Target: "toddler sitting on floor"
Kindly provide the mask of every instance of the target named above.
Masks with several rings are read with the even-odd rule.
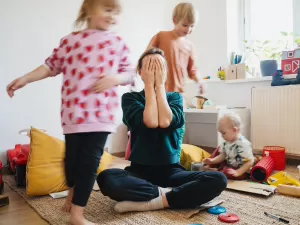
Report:
[[[239,116],[235,114],[231,113],[227,113],[222,116],[218,121],[217,126],[218,131],[220,132],[225,142],[220,146],[218,148],[211,158],[207,158],[203,160],[206,169],[222,171],[229,179],[245,179],[248,171],[249,171],[253,164],[254,160],[251,144],[245,137],[241,135],[240,131],[241,125],[241,120]]]

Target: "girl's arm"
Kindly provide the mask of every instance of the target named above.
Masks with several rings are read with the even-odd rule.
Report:
[[[44,79],[50,76],[55,76],[61,73],[62,71],[62,64],[63,50],[65,47],[67,42],[68,36],[61,39],[59,47],[55,48],[50,56],[45,60],[45,64],[40,66],[31,72],[21,77],[16,79],[10,83],[7,87],[7,92],[10,97],[14,97],[14,92],[19,89],[30,83]]]
[[[42,80],[52,75],[51,71],[44,65],[42,65],[36,68],[36,69],[25,75],[24,74],[24,78],[28,81],[26,82],[31,83],[37,81]]]
[[[44,79],[50,76],[51,76],[51,74],[50,70],[43,65],[39,66],[39,67],[27,74],[12,81],[7,87],[7,92],[10,97],[13,97],[15,91],[22,88],[28,84],[30,83]]]
[[[124,85],[129,85],[134,86],[134,77],[136,73],[136,72],[131,63],[129,57],[130,57],[129,50],[126,44],[122,44],[122,52],[119,63],[117,73],[116,75],[112,75],[106,76],[104,74],[100,74],[98,78],[92,87],[92,91],[97,92],[95,93],[100,93],[115,86],[121,85],[126,86]]]

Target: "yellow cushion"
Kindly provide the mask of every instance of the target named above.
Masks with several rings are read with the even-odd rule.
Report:
[[[38,196],[45,195],[66,190],[67,188],[65,180],[64,167],[65,146],[64,142],[56,138],[52,137],[37,129],[32,128],[30,133],[31,141],[31,147],[29,156],[27,164],[26,185],[26,191],[29,196]],[[99,173],[107,168],[112,161],[114,157],[108,153],[104,151],[97,173]]]
[[[29,156],[27,164],[26,185],[26,190],[27,194],[31,196],[46,195],[51,193],[63,191],[67,189],[66,185],[64,173],[64,152],[65,154],[64,142],[58,139],[52,137],[46,134],[39,130],[32,128],[30,133],[31,141],[31,147]]]
[[[115,157],[108,153],[109,152],[104,151],[102,156],[101,159],[97,172],[97,174],[98,174],[102,171],[108,168],[109,166],[112,162]]]
[[[191,163],[194,162],[202,162],[203,160],[204,159],[210,157],[210,154],[204,150],[196,146],[187,144],[182,144],[182,149],[181,154],[180,163],[185,169],[190,170],[191,170]]]

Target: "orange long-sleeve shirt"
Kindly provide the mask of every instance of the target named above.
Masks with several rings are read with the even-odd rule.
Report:
[[[167,92],[177,92],[182,93],[184,85],[184,75],[187,73],[190,79],[196,80],[197,78],[196,74],[197,74],[195,63],[194,50],[192,43],[188,40],[184,38],[178,36],[172,31],[161,31],[153,37],[149,44],[147,49],[154,47],[158,48],[164,51],[165,56],[168,66],[168,71],[167,80],[165,86]]]

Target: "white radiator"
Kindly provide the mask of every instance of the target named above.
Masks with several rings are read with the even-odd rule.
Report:
[[[288,86],[260,88],[252,88],[251,129],[251,138],[254,151],[255,150],[262,150],[264,146],[280,146],[285,147],[288,155],[300,157],[300,85],[290,85]]]

